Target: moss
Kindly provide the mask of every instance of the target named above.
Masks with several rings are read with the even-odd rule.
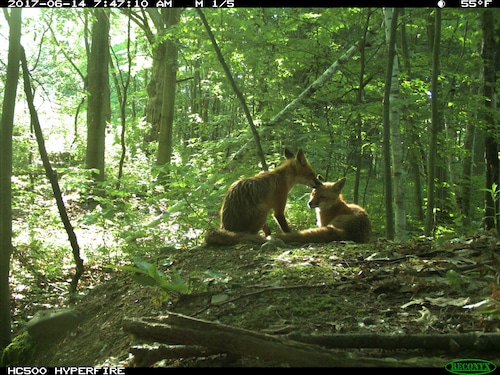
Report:
[[[281,316],[287,319],[293,319],[299,317],[318,316],[322,318],[329,318],[334,315],[339,311],[341,302],[339,302],[339,298],[334,296],[312,296],[308,298],[295,298],[290,300],[286,309],[281,312]]]
[[[1,361],[1,366],[5,367],[8,366],[18,366],[29,365],[37,349],[37,345],[35,340],[26,332],[15,337],[10,344],[6,347],[2,353]]]

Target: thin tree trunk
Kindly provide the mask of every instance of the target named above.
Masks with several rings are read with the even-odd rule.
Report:
[[[441,9],[435,8],[434,37],[433,41],[432,66],[431,89],[431,101],[432,124],[429,148],[428,165],[427,192],[428,197],[426,211],[426,217],[424,230],[425,236],[431,236],[433,232],[434,226],[435,191],[436,165],[438,138],[438,134],[441,128],[440,119],[440,111],[438,97],[438,80],[440,65],[439,59],[441,32]]]
[[[390,101],[392,80],[394,64],[394,59],[396,55],[395,47],[398,11],[395,7],[394,13],[387,9],[383,11],[393,13],[393,19],[390,24],[390,28],[388,42],[388,58],[385,82],[383,109],[383,143],[384,165],[384,176],[386,223],[386,235],[388,239],[394,239],[395,233],[393,202],[393,186],[391,162],[391,135],[390,112]]]
[[[41,128],[36,110],[33,101],[33,97],[27,64],[24,51],[21,47],[21,58],[23,73],[24,89],[31,117],[31,122],[34,128],[37,142],[39,147],[40,154],[47,177],[51,184],[54,195],[61,219],[66,231],[71,245],[76,266],[76,271],[72,279],[70,286],[70,292],[75,294],[78,282],[84,270],[84,265],[80,255],[80,250],[74,230],[67,213],[62,197],[62,193],[58,181],[57,173],[52,168],[47,153]]]
[[[12,249],[12,192],[11,187],[12,165],[12,152],[13,148],[12,141],[14,116],[17,88],[19,77],[19,65],[21,49],[20,41],[21,37],[21,8],[13,9],[9,12],[4,8],[4,16],[9,22],[9,44],[6,80],[3,94],[3,98],[0,133],[0,190],[1,194],[0,205],[0,352],[11,342],[10,290],[9,285],[10,260]]]
[[[228,66],[225,61],[205,16],[200,8],[196,8],[197,11],[204,25],[218,58],[231,85],[243,109],[252,133],[257,149],[257,155],[261,163],[262,169],[267,171],[268,167],[266,162],[265,157],[260,140],[260,136],[256,128],[242,92],[239,89]]]
[[[420,174],[419,149],[419,139],[412,117],[408,115],[413,109],[408,105],[403,106],[403,121],[406,125],[406,127],[410,141],[413,146],[409,147],[408,157],[413,183],[413,196],[417,219],[421,222],[424,222],[424,218],[422,190]],[[410,81],[413,78],[411,69],[411,65],[409,53],[409,48],[406,33],[406,16],[404,18],[405,10],[401,8],[401,14],[404,19],[404,21],[401,26],[401,47],[403,66]]]
[[[288,115],[301,105],[303,101],[307,99],[313,95],[325,85],[333,75],[337,71],[357,52],[363,43],[374,43],[374,37],[381,26],[376,26],[369,30],[367,36],[361,38],[352,46],[336,61],[300,94],[282,110],[264,125],[262,130],[259,132],[259,136],[263,137],[267,132],[271,131],[272,127],[281,123],[286,117]],[[225,167],[230,167],[237,162],[240,156],[244,154],[249,147],[250,142],[247,142],[235,154],[231,162]]]
[[[394,56],[389,97],[390,107],[389,121],[391,130],[390,134],[391,138],[391,147],[393,167],[394,206],[395,208],[395,238],[403,241],[406,237],[406,217],[404,188],[405,176],[405,169],[403,161],[403,143],[400,128],[400,110],[398,102],[399,100],[399,65],[398,56],[396,52],[396,43],[394,39]],[[399,8],[389,9],[391,8],[384,8],[384,16],[386,24],[386,33],[387,39],[389,42],[392,26],[397,27]]]
[[[131,21],[129,16],[128,20],[127,37],[127,54],[128,70],[126,73],[127,75],[125,79],[123,79],[123,75],[120,70],[120,80],[123,90],[121,97],[119,97],[120,103],[121,131],[120,138],[121,150],[121,154],[119,164],[118,176],[117,189],[120,189],[121,181],[123,175],[123,171],[126,154],[126,141],[125,137],[126,131],[126,109],[128,98],[128,91],[130,83],[131,77],[132,58],[130,49]],[[117,91],[122,91],[118,88],[120,88],[120,84],[117,84]]]
[[[362,144],[363,142],[362,137],[363,119],[360,110],[358,110],[356,122],[357,122],[357,127],[355,137],[355,145],[356,149],[355,162],[356,171],[353,192],[353,202],[357,204],[359,203],[359,189],[360,183],[363,151]],[[360,48],[360,63],[359,61],[360,69],[356,102],[359,108],[362,106],[364,99],[364,87],[365,65],[366,43],[361,43]],[[366,40],[370,18],[370,14],[368,14],[364,29],[364,39]]]
[[[476,128],[472,122],[467,123],[465,133],[464,148],[467,152],[462,162],[462,174],[458,201],[458,205],[462,218],[462,225],[467,228],[471,223],[471,198],[472,186],[471,182],[473,161],[474,156]]]

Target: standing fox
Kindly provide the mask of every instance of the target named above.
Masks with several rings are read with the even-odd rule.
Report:
[[[212,229],[207,233],[206,240],[207,245],[232,245],[242,241],[250,241],[260,243],[265,242],[265,238],[258,234],[259,230],[263,230],[266,236],[271,234],[266,222],[269,210],[273,209],[275,218],[283,232],[291,232],[284,214],[288,194],[294,185],[301,184],[314,188],[319,187],[322,183],[316,176],[303,151],[299,149],[296,155],[285,149],[286,160],[282,164],[273,170],[264,172],[252,177],[242,179],[235,182],[230,186],[225,196],[220,212],[221,224],[219,229]]]
[[[281,239],[285,242],[306,243],[327,243],[332,241],[347,240],[364,243],[369,241],[371,234],[371,224],[367,213],[361,206],[354,204],[348,204],[342,199],[341,192],[347,178],[342,178],[336,182],[326,182],[313,190],[308,203],[309,207],[316,209],[318,228],[313,228],[297,232],[276,234],[272,237]]]

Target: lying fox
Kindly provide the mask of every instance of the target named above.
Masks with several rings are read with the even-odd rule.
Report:
[[[316,209],[318,228],[313,228],[297,232],[289,233],[274,234],[272,237],[281,239],[285,242],[304,243],[327,243],[332,241],[347,240],[364,243],[369,241],[371,234],[371,224],[367,213],[361,206],[354,204],[347,204],[343,199],[341,193],[346,181],[345,177],[335,182],[326,182],[313,190],[308,203],[309,207]]]
[[[285,149],[286,159],[281,165],[270,171],[263,172],[255,176],[238,180],[230,186],[225,196],[220,212],[221,224],[219,229],[208,230],[205,240],[208,245],[231,245],[244,241],[261,243],[265,242],[265,238],[257,233],[262,229],[266,236],[271,233],[266,222],[269,210],[273,209],[275,218],[283,232],[291,232],[284,214],[288,194],[294,185],[301,184],[317,189],[322,184],[315,174],[311,166],[307,160],[302,149],[299,149],[296,155]]]

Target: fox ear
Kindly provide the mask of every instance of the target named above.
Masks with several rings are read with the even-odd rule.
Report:
[[[301,165],[306,166],[307,164],[308,163],[303,150],[301,149],[300,148],[297,152],[296,156],[295,156],[298,161]]]
[[[296,158],[295,157],[295,155],[287,148],[285,148],[285,155],[286,159]]]
[[[340,179],[336,182],[335,183],[335,189],[336,187],[339,191],[343,189],[344,185],[345,185],[346,179],[345,177],[344,177]]]

